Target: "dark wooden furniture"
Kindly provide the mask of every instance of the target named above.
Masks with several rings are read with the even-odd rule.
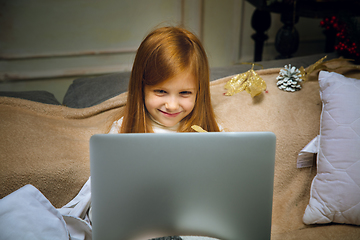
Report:
[[[356,0],[280,0],[276,1],[256,0],[246,0],[257,8],[256,9],[253,14],[251,22],[252,28],[257,32],[251,36],[255,42],[254,61],[262,61],[263,44],[269,37],[264,33],[270,28],[271,22],[270,12],[281,13],[281,21],[284,25],[278,30],[275,41],[275,48],[280,55],[276,58],[289,58],[297,51],[299,44],[299,34],[295,27],[296,23],[299,21],[299,17],[318,18],[320,19],[336,15],[342,12],[358,16],[360,15],[360,1]],[[332,52],[334,47],[336,33],[328,33],[324,32],[326,36],[326,43],[325,52]]]

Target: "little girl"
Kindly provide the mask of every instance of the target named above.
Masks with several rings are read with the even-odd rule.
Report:
[[[109,133],[140,133],[163,132],[189,132],[194,131],[190,126],[197,125],[210,132],[219,132],[219,127],[215,120],[215,115],[211,103],[209,84],[209,67],[207,57],[204,49],[198,38],[190,32],[182,28],[176,27],[162,27],[151,32],[142,42],[137,52],[133,66],[129,84],[127,103],[124,117],[114,122]]]
[[[206,54],[199,40],[191,33],[184,29],[176,27],[164,27],[155,30],[148,35],[141,44],[136,55],[129,83],[128,96],[124,117],[114,122],[109,133],[189,132],[194,131],[191,127],[197,125],[210,132],[217,132],[221,129],[216,122],[214,113],[211,103],[209,84],[209,68]],[[91,222],[92,217],[90,184],[90,178],[80,192],[71,202],[59,210],[64,215],[79,216],[87,213]],[[90,227],[84,226],[83,220],[79,222],[72,220],[73,229],[77,230],[80,224],[86,233],[91,235]],[[155,240],[165,240],[170,239],[181,240],[181,237],[168,237]]]

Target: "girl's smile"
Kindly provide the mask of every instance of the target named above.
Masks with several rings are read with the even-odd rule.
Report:
[[[159,111],[163,114],[168,117],[175,117],[179,115],[180,114],[182,113],[180,112],[174,113],[170,113],[163,111],[159,109],[157,110]]]
[[[145,98],[145,106],[148,112],[154,120],[167,127],[171,127],[174,126],[191,113],[194,107],[197,93],[197,87],[195,79],[192,74],[186,71],[176,76],[158,84],[151,86],[145,86],[144,90]]]

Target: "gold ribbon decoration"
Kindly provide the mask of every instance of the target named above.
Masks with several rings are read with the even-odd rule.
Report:
[[[252,96],[250,97],[254,97],[260,94],[264,91],[266,90],[266,84],[264,80],[253,70],[254,66],[254,64],[252,64],[252,68],[246,72],[245,73],[239,74],[230,79],[225,85],[225,89],[229,90],[227,91],[226,96],[231,96],[244,90],[245,90]]]
[[[326,56],[325,56],[313,64],[311,65],[306,69],[303,68],[305,67],[300,67],[299,69],[302,76],[301,79],[303,79],[303,81],[307,81],[310,74],[315,71],[318,70],[325,70],[331,72],[331,71],[335,71],[342,68],[359,69],[360,66],[358,65],[341,65],[337,67],[333,68],[326,66],[327,63],[334,62],[343,62],[354,61],[353,59],[337,58],[329,60],[324,62],[324,60],[328,57]]]
[[[192,125],[191,128],[197,132],[208,132],[199,126],[197,125]]]

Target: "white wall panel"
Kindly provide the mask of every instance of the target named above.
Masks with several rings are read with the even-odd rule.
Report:
[[[16,58],[65,55],[80,55],[112,52],[117,53],[135,51],[146,33],[153,27],[162,22],[180,23],[181,19],[180,0],[154,0],[150,1],[144,0],[108,0],[104,1],[72,0],[57,1],[53,0],[13,0],[2,3],[0,27],[2,31],[0,38],[0,56],[4,58]]]
[[[73,76],[104,73],[130,70],[138,46],[147,33],[156,26],[169,24],[174,25],[182,24],[198,35],[202,41],[208,54],[211,67],[220,67],[253,60],[254,43],[250,36],[255,32],[251,27],[251,16],[255,8],[244,0],[90,0],[13,0],[0,2],[0,80],[17,80]],[[318,25],[319,19],[307,19],[301,18],[296,26],[300,34],[300,45],[299,52],[295,55],[303,55],[321,52],[324,38]],[[263,60],[273,60],[277,54],[274,45],[274,41],[277,31],[282,25],[279,14],[272,14],[272,25],[268,32],[269,40],[265,43]]]

